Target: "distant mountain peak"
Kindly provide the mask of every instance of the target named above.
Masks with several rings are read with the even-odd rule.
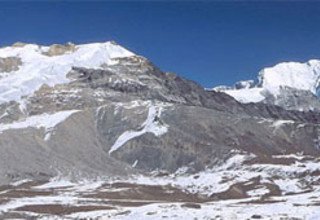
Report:
[[[272,67],[268,67],[261,70],[258,75],[258,82],[254,84],[253,81],[242,81],[237,83],[232,87],[218,86],[213,89],[220,92],[224,92],[233,97],[238,101],[243,103],[258,102],[267,102],[272,97],[276,101],[272,104],[277,104],[277,98],[283,98],[283,90],[301,91],[301,92],[316,96],[320,82],[320,60],[311,60],[305,63],[295,62],[286,62],[280,63]]]

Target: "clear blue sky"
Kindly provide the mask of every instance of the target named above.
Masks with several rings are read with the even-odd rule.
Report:
[[[129,49],[148,58],[165,71],[171,71],[196,81],[206,87],[210,87],[221,84],[231,84],[237,80],[254,78],[260,69],[284,61],[304,61],[314,58],[320,58],[320,3],[296,2],[249,3],[215,2],[145,2],[81,2],[74,3],[54,2],[0,3],[0,46],[9,45],[17,41],[29,42],[43,44],[72,42],[79,43],[114,40]]]

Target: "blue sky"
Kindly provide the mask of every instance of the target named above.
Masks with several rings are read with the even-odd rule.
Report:
[[[210,87],[221,84],[232,84],[237,80],[255,78],[257,73],[262,67],[271,66],[279,62],[288,61],[306,61],[313,58],[320,58],[320,2],[246,2],[146,2],[52,2],[30,2],[20,3],[0,2],[0,46],[9,45],[17,41],[45,44],[72,42],[79,43],[114,40],[129,49],[148,58],[163,70],[174,72],[198,82],[206,87]]]

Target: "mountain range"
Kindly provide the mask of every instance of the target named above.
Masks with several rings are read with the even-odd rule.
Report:
[[[207,89],[196,83],[173,73],[163,71],[149,60],[128,50],[114,42],[80,44],[72,44],[44,46],[33,44],[18,43],[0,49],[0,218],[53,219],[160,219],[164,218],[239,219],[257,218],[270,219],[315,218],[320,217],[319,207],[320,185],[320,125],[320,106],[319,99],[320,61],[312,60],[306,63],[283,63],[259,71],[258,80],[241,81],[231,87],[223,86]]]

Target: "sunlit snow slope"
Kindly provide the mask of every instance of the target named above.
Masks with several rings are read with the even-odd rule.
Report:
[[[17,66],[17,70],[11,71],[0,71],[0,103],[11,101],[19,101],[21,97],[31,94],[38,89],[44,84],[51,86],[67,82],[66,74],[70,71],[73,66],[91,68],[97,68],[103,65],[111,65],[117,62],[115,58],[127,57],[135,55],[133,53],[112,42],[107,42],[105,43],[96,43],[80,45],[73,45],[62,54],[58,47],[56,54],[50,54],[53,48],[51,47],[30,44],[8,47],[0,49],[0,59],[4,60],[8,58],[12,58],[19,59],[20,65]]]
[[[244,103],[254,102],[258,102],[262,101],[269,95],[276,97],[280,95],[282,88],[290,88],[298,90],[309,91],[316,95],[320,80],[320,60],[311,60],[305,63],[293,62],[287,62],[278,64],[272,67],[266,68],[259,72],[259,82],[255,85],[251,86],[250,88],[246,87],[240,88],[231,88],[219,87],[215,88],[215,89],[226,93],[233,97],[237,100]]]

